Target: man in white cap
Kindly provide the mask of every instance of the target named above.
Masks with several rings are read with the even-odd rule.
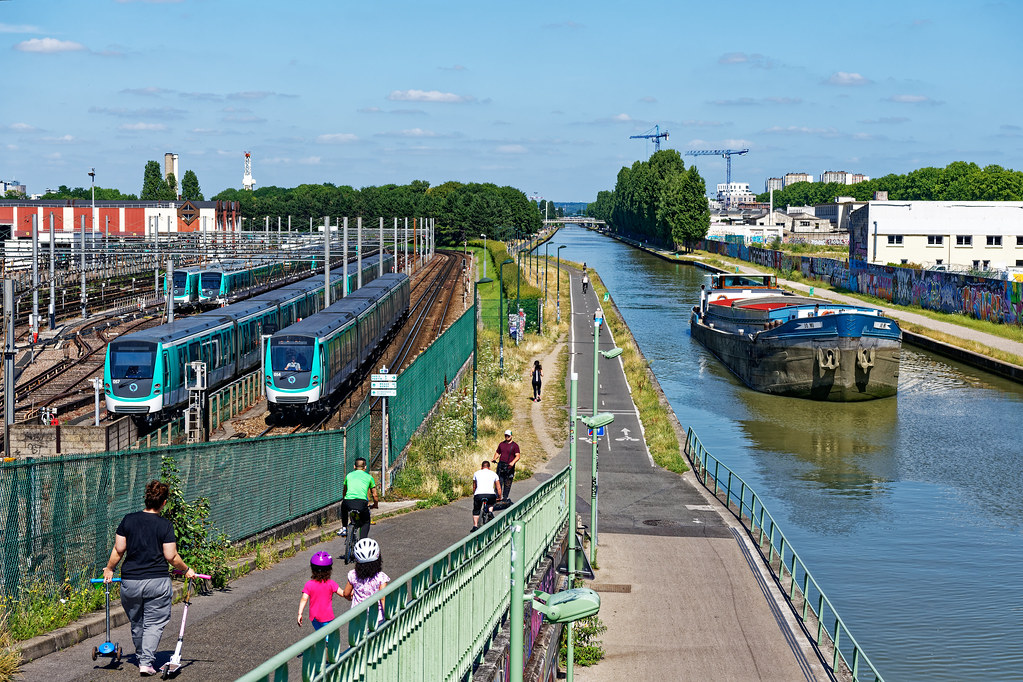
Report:
[[[497,474],[499,478],[504,501],[510,501],[510,491],[514,479],[515,465],[520,460],[520,448],[512,439],[512,430],[505,430],[504,441],[497,446],[496,453],[497,457],[493,461],[497,463]]]

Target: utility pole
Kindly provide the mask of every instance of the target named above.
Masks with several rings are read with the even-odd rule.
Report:
[[[325,215],[324,220],[324,307],[329,306],[331,302],[330,279],[330,217]]]
[[[378,267],[378,276],[382,276],[384,273],[383,269],[384,251],[384,218],[380,216],[379,221]]]
[[[37,214],[33,213],[31,217],[32,241],[32,322],[31,326],[33,347],[38,340],[39,324],[39,307],[38,303],[39,285],[38,260],[38,229]]]
[[[55,317],[55,254],[54,231],[54,214],[51,210],[49,217],[50,274],[49,322],[51,331],[56,328]]]
[[[14,372],[15,347],[14,322],[15,317],[14,308],[14,279],[4,279],[3,284],[3,313],[2,318],[4,342],[4,401],[5,457],[11,457],[10,442],[10,427],[14,422],[15,391]]]
[[[363,285],[362,276],[362,267],[361,265],[363,256],[362,251],[362,218],[360,215],[357,219],[357,231],[356,260],[357,271],[356,275],[357,279],[357,288],[361,289]]]
[[[85,216],[81,215],[81,241],[82,239],[81,249],[81,315],[84,320],[87,316],[86,278],[85,234]]]
[[[348,267],[348,260],[347,256],[348,250],[348,218],[347,216],[343,218],[343,233],[342,237],[343,245],[343,254],[342,258],[343,262],[343,277],[342,296],[346,296],[350,293],[348,289],[349,280]]]

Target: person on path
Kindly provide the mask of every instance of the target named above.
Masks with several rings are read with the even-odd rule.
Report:
[[[594,321],[593,330],[593,334],[590,335],[599,334],[604,322],[604,316],[601,308],[598,307],[595,311],[593,319]]]
[[[582,290],[584,294],[586,293],[588,289],[589,281],[588,275],[584,273],[582,279]]]
[[[485,460],[481,464],[481,468],[473,475],[473,525],[470,532],[475,532],[478,528],[480,514],[485,503],[492,510],[494,505],[501,495],[502,489],[499,477],[490,468],[490,462]]]
[[[332,601],[333,594],[343,596],[343,591],[339,584],[331,579],[332,569],[332,558],[329,553],[321,551],[314,554],[310,560],[311,570],[311,578],[304,586],[298,612],[297,621],[298,627],[302,626],[303,614],[308,603],[310,621],[315,631],[334,620]]]
[[[496,453],[497,457],[493,461],[498,464],[496,473],[500,480],[504,501],[510,501],[510,493],[515,473],[515,466],[520,458],[520,448],[512,439],[512,430],[508,429],[504,435],[504,441],[497,446]]]
[[[371,475],[366,472],[367,463],[365,459],[360,457],[355,460],[353,471],[346,476],[343,491],[343,499],[341,507],[342,519],[342,528],[336,533],[340,536],[346,536],[350,512],[357,509],[362,522],[359,531],[359,537],[363,539],[368,537],[370,526],[369,496],[372,496],[373,501],[372,508],[378,508],[379,501],[377,495],[375,481]]]
[[[533,401],[538,403],[541,399],[542,377],[542,367],[539,360],[535,360],[533,369],[532,371],[531,380],[533,391]]]
[[[177,551],[176,540],[172,523],[160,515],[170,494],[167,484],[154,479],[145,487],[145,510],[125,515],[116,529],[115,542],[103,574],[106,584],[112,580],[114,570],[123,557],[124,563],[121,568],[121,600],[123,608],[130,622],[140,675],[149,676],[156,674],[155,655],[164,629],[171,616],[172,587],[167,565],[184,572],[186,578],[195,578],[196,572],[186,565]]]
[[[384,589],[390,581],[389,576],[382,571],[382,563],[379,543],[371,538],[363,538],[355,546],[354,551],[356,562],[355,568],[350,570],[347,577],[348,581],[342,594],[344,598],[351,600],[353,608],[378,591]],[[380,600],[379,605],[378,624],[384,620],[384,600]]]

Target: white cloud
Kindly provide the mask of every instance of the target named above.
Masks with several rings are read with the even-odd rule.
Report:
[[[723,65],[740,64],[748,64],[755,67],[762,68],[772,68],[776,64],[774,60],[764,55],[756,53],[732,52],[724,54],[719,58],[718,63]]]
[[[652,96],[647,96],[640,98],[639,102],[648,103],[656,103],[658,102],[657,98],[656,98]]]
[[[442,92],[435,90],[428,91],[413,89],[408,90],[395,90],[390,93],[387,98],[392,101],[406,101],[440,103],[462,103],[474,101],[474,97]]]
[[[0,22],[0,33],[40,33],[38,27],[31,25],[13,25]]]
[[[933,100],[928,97],[923,95],[907,94],[893,95],[887,100],[898,103],[919,104],[940,104],[941,102]]]
[[[37,130],[35,127],[25,123],[18,122],[10,124],[9,128],[17,132],[33,132]]]
[[[267,91],[242,91],[244,92],[231,93],[227,95],[227,99],[238,100],[261,100],[276,95],[276,93]]]
[[[65,135],[57,137],[46,137],[42,138],[45,142],[50,142],[69,143],[74,141],[74,137],[69,134],[65,134]]]
[[[118,130],[127,131],[152,132],[166,130],[166,125],[161,124],[138,122],[137,123],[125,124],[120,125]]]
[[[719,127],[725,125],[725,123],[721,121],[697,120],[686,120],[682,121],[682,125],[688,127]]]
[[[336,133],[332,134],[324,134],[317,137],[315,142],[322,144],[340,144],[354,142],[359,139],[357,135],[349,133]]]
[[[405,129],[397,133],[393,133],[393,135],[404,137],[437,137],[436,133],[432,131],[419,128]]]
[[[79,43],[71,41],[64,41],[52,38],[37,38],[21,42],[15,45],[14,49],[25,52],[40,53],[55,53],[86,50],[85,46]]]
[[[869,84],[873,82],[858,73],[850,72],[842,72],[840,71],[833,74],[828,78],[827,83],[840,86],[859,86]]]
[[[496,149],[497,152],[503,154],[525,154],[528,150],[523,145],[515,144],[510,144],[508,145],[499,145]]]
[[[841,135],[835,128],[813,128],[805,126],[774,126],[763,131],[769,134],[786,134],[807,135],[827,137],[840,137]]]
[[[130,94],[146,96],[156,96],[172,92],[171,90],[152,86],[141,88],[130,88],[121,90],[121,94]]]
[[[319,165],[321,162],[321,156],[310,156],[297,160],[297,163],[301,165]]]
[[[623,113],[612,116],[612,120],[622,122],[628,122],[633,120],[627,113]]]

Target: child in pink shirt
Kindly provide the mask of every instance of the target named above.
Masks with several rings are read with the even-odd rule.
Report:
[[[355,546],[356,568],[348,572],[348,581],[342,593],[343,597],[352,601],[353,607],[365,600],[378,591],[384,589],[390,581],[389,576],[383,572],[379,544],[371,538],[362,538]],[[378,624],[384,620],[384,601],[380,600],[379,607]]]
[[[335,593],[343,596],[343,590],[336,582],[331,579],[332,567],[332,557],[326,552],[315,553],[311,560],[311,579],[305,584],[299,607],[297,619],[298,626],[302,626],[303,614],[307,604],[309,605],[309,617],[315,631],[319,629],[334,619],[334,615],[332,607],[332,598]]]

